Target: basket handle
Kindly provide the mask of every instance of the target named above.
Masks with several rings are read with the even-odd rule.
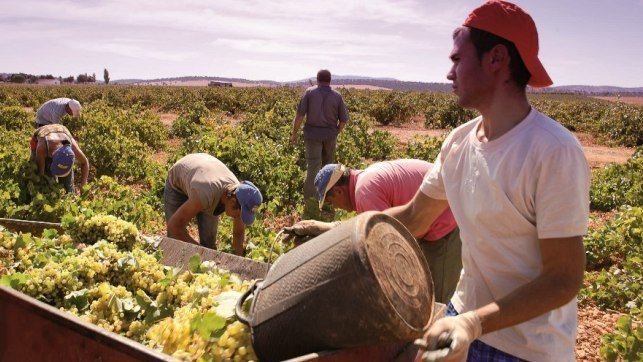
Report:
[[[243,293],[241,297],[238,300],[235,307],[235,314],[238,320],[242,323],[246,325],[250,326],[250,318],[243,313],[242,308],[243,305],[250,295],[254,295],[255,292],[259,285],[259,283],[264,279],[257,279],[249,289]]]

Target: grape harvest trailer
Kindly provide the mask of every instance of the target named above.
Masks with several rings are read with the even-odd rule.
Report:
[[[0,360],[5,361],[156,361],[175,361],[172,357],[153,350],[134,341],[94,325],[7,287],[0,287]],[[271,265],[249,259],[186,243],[170,238],[162,237],[158,246],[163,252],[162,264],[173,266],[184,266],[193,254],[200,254],[203,260],[212,260],[220,267],[237,274],[244,280],[263,278]],[[411,361],[415,355],[415,348],[407,344],[392,343],[313,353],[292,359],[291,362],[317,361],[324,362],[365,361]],[[0,218],[0,226],[15,232],[29,232],[35,235],[46,229],[62,230],[61,225],[52,223]],[[442,315],[444,306],[436,303],[434,316],[438,317]]]

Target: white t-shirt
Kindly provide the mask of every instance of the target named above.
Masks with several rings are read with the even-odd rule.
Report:
[[[433,168],[427,175],[420,189],[428,196],[437,199],[447,199],[460,229],[463,269],[457,289],[451,301],[459,314],[472,310],[502,298],[514,290],[536,278],[541,271],[542,263],[538,239],[560,238],[584,235],[588,231],[590,171],[581,146],[572,134],[558,123],[532,108],[527,117],[507,133],[495,140],[483,144],[476,138],[476,131],[482,119],[478,117],[452,131],[445,141]],[[577,302],[575,298],[565,305],[526,322],[484,335],[480,340],[502,351],[524,359],[535,361],[573,361],[577,323]]]

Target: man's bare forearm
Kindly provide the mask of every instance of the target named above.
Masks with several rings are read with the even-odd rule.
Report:
[[[303,116],[297,115],[293,121],[293,125],[291,135],[294,135],[298,133],[304,118]]]
[[[84,163],[82,164],[81,165],[81,185],[84,186],[86,185],[88,181],[89,169],[89,165],[85,163]]]

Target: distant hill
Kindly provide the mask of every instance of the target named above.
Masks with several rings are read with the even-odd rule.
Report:
[[[380,78],[358,77],[352,78],[348,76],[333,76],[332,85],[337,86],[369,86],[391,90],[412,91],[428,91],[447,92],[451,91],[451,83],[432,83],[405,81],[402,81],[391,78]],[[314,78],[285,83],[286,85],[295,86],[303,86],[307,87],[314,83]]]
[[[250,80],[238,78],[213,77],[207,76],[186,76],[184,77],[179,77],[161,78],[148,80],[144,79],[121,79],[112,81],[109,83],[118,84],[147,84],[170,83],[193,82],[198,81],[205,82],[214,81],[236,83],[242,83],[251,85],[254,84],[258,86],[260,85],[279,86],[283,83],[269,80]]]
[[[280,82],[269,80],[251,80],[239,78],[233,78],[202,76],[188,76],[182,77],[161,78],[148,80],[142,79],[125,79],[115,80],[110,83],[117,84],[158,85],[168,85],[205,86],[210,81],[229,82],[236,86],[246,87],[251,86],[281,86],[308,87],[315,82],[314,78],[304,79],[287,82]],[[393,78],[376,78],[363,76],[343,75],[334,75],[332,82],[332,86],[359,87],[371,87],[377,89],[384,89],[406,91],[426,91],[451,92],[451,83],[401,81]],[[567,86],[558,86],[541,89],[527,89],[533,93],[565,93],[595,95],[636,95],[643,96],[643,87],[634,87],[630,88],[610,86],[569,85]]]

